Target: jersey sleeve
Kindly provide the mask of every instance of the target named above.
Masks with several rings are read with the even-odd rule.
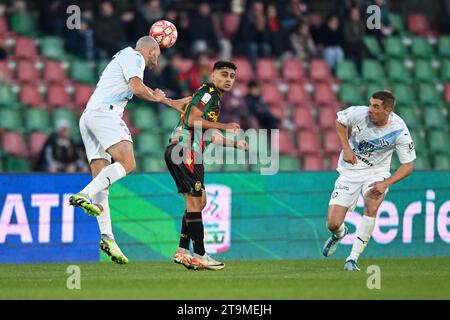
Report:
[[[194,96],[191,103],[194,107],[195,106],[204,112],[206,109],[213,101],[214,100],[211,94],[203,90],[199,90]]]
[[[337,112],[337,121],[343,125],[347,127],[351,127],[355,125],[359,121],[365,117],[367,113],[367,109],[366,107],[358,106],[353,106],[348,108],[341,111]]]
[[[403,164],[411,162],[416,158],[415,149],[414,143],[408,129],[406,127],[405,129],[397,139],[396,142],[395,147],[400,163]]]
[[[118,62],[120,65],[122,69],[122,71],[126,81],[129,82],[130,78],[135,77],[137,77],[143,80],[145,65],[144,61],[143,60],[139,55],[139,54],[132,53],[119,57]]]

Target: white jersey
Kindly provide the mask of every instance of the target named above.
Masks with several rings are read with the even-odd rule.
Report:
[[[129,47],[127,47],[114,55],[112,60],[106,67],[101,76],[97,84],[97,86],[93,94],[89,100],[86,109],[109,108],[115,112],[122,114],[127,103],[133,96],[129,83],[130,78],[135,77],[143,78],[145,66],[145,61],[141,53]]]
[[[343,161],[343,150],[340,155],[337,169],[340,173],[359,170],[362,173],[369,169],[382,174],[384,173],[389,174],[392,154],[395,149],[401,164],[412,162],[416,158],[414,145],[408,129],[403,120],[396,113],[391,113],[387,124],[383,127],[378,127],[371,123],[368,116],[368,106],[353,106],[341,111],[337,113],[337,119],[339,123],[351,128],[351,134],[349,138],[349,143],[356,155],[358,162],[354,165]]]

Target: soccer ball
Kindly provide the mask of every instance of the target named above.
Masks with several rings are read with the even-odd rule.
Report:
[[[177,39],[178,35],[177,29],[174,24],[169,21],[165,20],[159,20],[154,23],[151,27],[149,31],[149,35],[155,39],[161,48],[168,48],[174,45]]]

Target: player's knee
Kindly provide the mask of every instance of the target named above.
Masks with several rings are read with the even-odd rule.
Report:
[[[134,171],[136,168],[136,162],[134,158],[132,157],[128,158],[126,158],[118,160],[118,161],[124,168],[127,174],[127,175]]]
[[[339,228],[341,224],[338,223],[334,221],[328,221],[327,223],[327,227],[330,231],[334,231],[338,229]]]

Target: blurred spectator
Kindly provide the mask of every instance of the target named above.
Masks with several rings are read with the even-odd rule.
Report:
[[[50,135],[41,152],[37,165],[37,171],[60,172],[78,172],[80,171],[87,172],[88,170],[87,164],[84,157],[82,157],[76,144],[70,137],[70,127],[68,122],[62,119],[57,125],[57,132]]]
[[[250,128],[259,129],[259,125],[258,120],[255,116],[251,114],[249,108],[246,107],[245,97],[241,93],[235,86],[231,92],[223,96],[222,100],[221,117],[221,121],[225,123],[230,122],[235,122],[239,123],[242,129],[246,130]]]
[[[260,1],[256,1],[252,3],[251,11],[242,17],[235,39],[239,51],[246,53],[253,68],[256,69],[256,61],[258,56],[265,58],[269,57],[271,53],[270,39],[266,19],[264,15],[264,4]]]
[[[100,11],[99,16],[95,19],[94,26],[94,33],[95,39],[97,46],[105,50],[109,56],[113,55],[118,51],[122,49],[127,46],[125,32],[124,27],[120,18],[116,13],[113,4],[109,1],[103,1],[100,5]]]
[[[160,77],[163,91],[165,91],[166,95],[170,97],[177,97],[186,96],[190,95],[186,74],[182,72],[180,67],[181,63],[181,54],[174,52],[170,58],[169,63],[165,67],[162,72]]]
[[[346,18],[347,20],[348,14],[352,8],[357,8],[360,12],[361,14],[365,14],[366,9],[369,4],[369,0],[339,0],[336,2],[336,6],[335,11],[341,21]]]
[[[66,3],[66,1],[45,0],[41,1],[35,1],[38,6],[39,14],[39,24],[45,33],[54,35],[62,37],[66,31],[66,20],[68,16],[66,10],[69,4]]]
[[[80,29],[76,29],[68,31],[67,39],[66,43],[67,49],[73,52],[81,57],[85,59],[91,60],[96,58],[96,50],[94,38],[94,31],[89,25],[88,20],[82,19],[80,23]]]
[[[329,66],[334,70],[338,62],[344,59],[344,52],[342,48],[342,37],[339,31],[339,20],[337,16],[331,13],[326,19],[323,24],[322,28],[317,32],[316,37],[316,42],[318,46],[322,51],[323,57],[326,61]]]
[[[291,46],[293,47],[296,57],[302,60],[309,60],[316,57],[318,55],[318,51],[315,44],[310,32],[308,23],[301,22],[293,33],[291,33],[290,38]]]
[[[383,39],[384,37],[393,35],[396,31],[394,27],[391,25],[389,17],[389,10],[386,4],[386,0],[375,0],[374,3],[376,5],[380,8],[381,19],[381,29],[368,29],[367,32],[368,34],[373,35],[377,38],[381,46],[383,47]],[[364,12],[363,16],[367,17],[366,18],[365,21],[367,21],[368,16],[366,16],[367,14],[365,9]]]
[[[305,15],[307,12],[307,5],[300,0],[289,0],[288,6],[285,1],[280,1],[279,5],[281,16],[282,16],[281,23],[282,28],[288,33],[292,32],[296,27],[299,23],[305,21]]]
[[[349,20],[344,21],[343,26],[343,34],[345,55],[350,59],[354,61],[359,71],[361,71],[362,65],[362,60],[366,57],[372,57],[372,55],[366,46],[364,42],[364,38],[366,31],[366,27],[361,18],[360,11],[358,7],[353,7],[349,13]]]
[[[178,36],[176,46],[164,50],[167,54],[172,54],[176,51],[183,54],[183,52],[185,57],[189,56],[192,40],[191,42],[189,27],[189,15],[185,12],[180,12],[174,9],[174,7],[168,7],[164,14],[163,19],[167,20],[173,23],[176,27],[178,32]]]
[[[142,12],[139,8],[132,8],[132,7],[125,11],[124,11],[121,18],[125,28],[127,41],[131,43],[135,43],[138,39],[144,35],[147,35],[151,26],[144,16]]]
[[[162,18],[164,13],[159,0],[150,0],[145,3],[141,6],[140,11],[147,23],[149,29],[152,24],[158,20]]]
[[[269,36],[271,47],[274,54],[278,56],[286,52],[289,48],[289,42],[287,38],[287,33],[283,32],[280,26],[280,20],[278,14],[277,7],[273,4],[269,4],[267,7],[267,17]]]
[[[270,111],[268,106],[264,100],[261,94],[261,86],[255,81],[253,80],[248,83],[248,92],[245,98],[246,105],[250,113],[256,117],[259,123],[260,128],[267,129],[275,129],[279,127],[281,120],[273,115]]]
[[[441,0],[442,4],[442,9],[440,13],[439,23],[440,31],[446,34],[450,34],[450,0]]]
[[[203,53],[199,53],[195,60],[195,63],[188,72],[187,77],[188,81],[189,89],[192,92],[196,91],[203,83],[210,80],[211,69],[211,65],[209,57],[206,53],[202,52]]]
[[[218,38],[211,16],[211,9],[207,1],[202,1],[197,7],[197,11],[192,14],[189,18],[189,28],[190,36],[192,43],[192,51],[194,55],[198,54],[200,52],[205,52],[205,51],[209,54],[216,54],[219,50]]]

